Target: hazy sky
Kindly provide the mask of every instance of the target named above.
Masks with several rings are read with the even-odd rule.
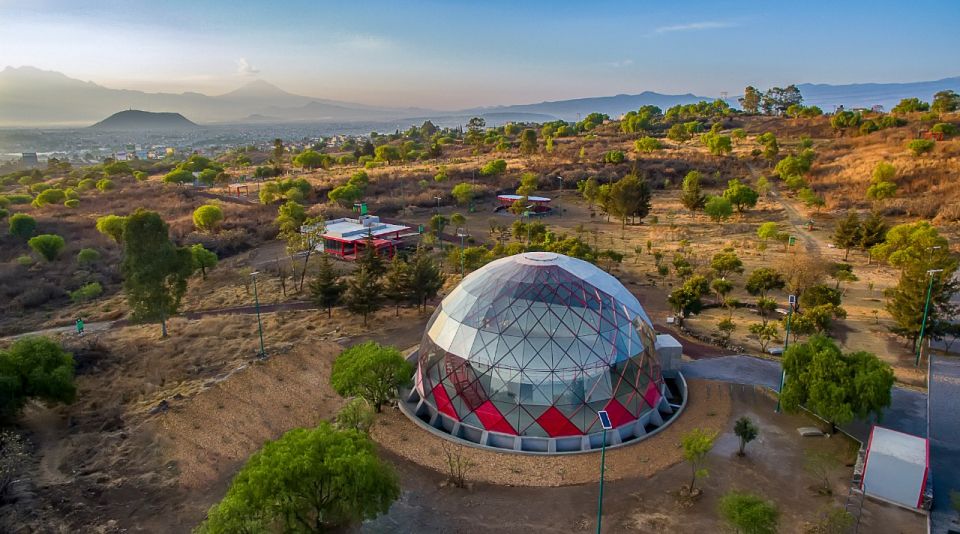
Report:
[[[746,83],[762,87],[795,82],[828,83],[918,81],[960,75],[960,0],[804,2],[644,1],[418,1],[259,2],[225,1],[112,1],[0,0],[0,67],[31,65],[110,87],[158,91],[223,93],[259,77],[297,94],[367,103],[449,108],[655,91],[716,96],[723,91],[738,95]]]

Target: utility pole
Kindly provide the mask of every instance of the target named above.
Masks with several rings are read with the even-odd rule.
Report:
[[[258,358],[263,359],[267,356],[265,351],[263,337],[263,330],[258,297],[257,276],[260,271],[253,271],[250,275],[253,279],[255,302],[255,306],[257,318],[258,326],[260,349],[257,355]]]
[[[794,307],[796,303],[796,295],[789,295],[788,300],[788,309],[786,327],[786,333],[784,343],[783,352],[781,355],[781,367],[782,369],[777,401],[775,412],[780,414],[781,408],[781,403],[782,391],[785,381],[785,369],[783,369],[783,359],[789,346],[789,340],[791,320]]]
[[[922,347],[931,299],[934,279],[937,273],[943,272],[943,269],[934,269],[926,271],[930,279],[929,281],[924,310],[920,333],[917,343],[916,352],[915,367],[920,365],[919,364],[922,352]]]
[[[601,409],[598,414],[603,429],[602,438],[600,477],[600,482],[598,502],[597,521],[596,534],[601,534],[603,496],[604,488],[605,460],[606,431],[613,428],[612,422],[607,411]]]

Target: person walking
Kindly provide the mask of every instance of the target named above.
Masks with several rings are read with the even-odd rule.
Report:
[[[83,318],[78,317],[76,320],[76,328],[78,336],[83,336],[84,334],[84,323],[82,319]]]

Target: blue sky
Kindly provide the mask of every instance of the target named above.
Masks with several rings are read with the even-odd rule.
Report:
[[[158,91],[224,93],[258,77],[297,94],[377,104],[450,108],[653,91],[717,96],[723,91],[737,95],[747,83],[761,87],[798,82],[831,83],[917,81],[960,75],[959,2],[951,0],[809,2],[639,1],[444,1],[296,2],[186,1],[118,1],[0,0],[0,67],[29,65],[112,87]]]

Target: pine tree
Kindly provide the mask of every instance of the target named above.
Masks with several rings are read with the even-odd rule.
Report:
[[[139,209],[127,218],[123,231],[124,255],[120,270],[124,279],[123,285],[134,321],[156,321],[161,323],[163,337],[167,336],[166,319],[176,313],[187,287],[187,280],[194,272],[193,256],[188,248],[178,247],[170,241],[168,226],[156,212]]]
[[[384,278],[384,296],[395,304],[396,308],[396,316],[399,317],[399,311],[401,304],[411,301],[413,293],[412,280],[412,267],[397,254],[393,259],[387,272]]]
[[[833,243],[838,247],[845,250],[844,261],[848,260],[850,249],[859,244],[861,236],[861,222],[856,212],[850,210],[845,218],[839,220],[835,227],[833,238]]]
[[[902,269],[898,285],[885,291],[887,299],[886,308],[897,324],[891,331],[910,340],[915,345],[919,336],[925,308],[927,295],[932,275],[933,281],[925,337],[940,338],[947,323],[944,319],[949,319],[955,316],[958,310],[950,301],[960,288],[952,276],[957,267],[953,260],[938,267],[924,263],[912,264]],[[927,273],[930,268],[944,268],[942,273]]]
[[[380,309],[382,305],[382,287],[377,278],[365,268],[360,268],[349,281],[345,296],[346,306],[351,313],[363,315],[364,325],[367,324],[368,315]]]
[[[411,285],[413,291],[412,295],[414,300],[419,308],[424,310],[428,299],[435,297],[444,284],[445,278],[434,261],[430,258],[422,248],[418,248],[417,252],[411,263],[411,276],[412,280]]]
[[[868,264],[870,256],[869,252],[872,247],[884,241],[889,226],[878,212],[874,211],[860,224],[860,231],[857,246],[868,255]]]
[[[702,209],[705,205],[707,198],[705,194],[703,194],[700,182],[702,176],[699,171],[690,171],[685,177],[683,181],[682,188],[681,201],[685,207],[692,211]]]
[[[377,280],[384,275],[387,269],[385,263],[375,248],[372,238],[368,236],[365,241],[364,250],[362,254],[357,257],[356,262],[359,269],[365,269],[373,275]]]
[[[320,267],[316,278],[311,282],[309,287],[311,295],[311,300],[317,305],[326,309],[328,313],[329,318],[332,314],[332,307],[340,303],[345,288],[332,264],[326,255],[322,255],[320,261]]]

